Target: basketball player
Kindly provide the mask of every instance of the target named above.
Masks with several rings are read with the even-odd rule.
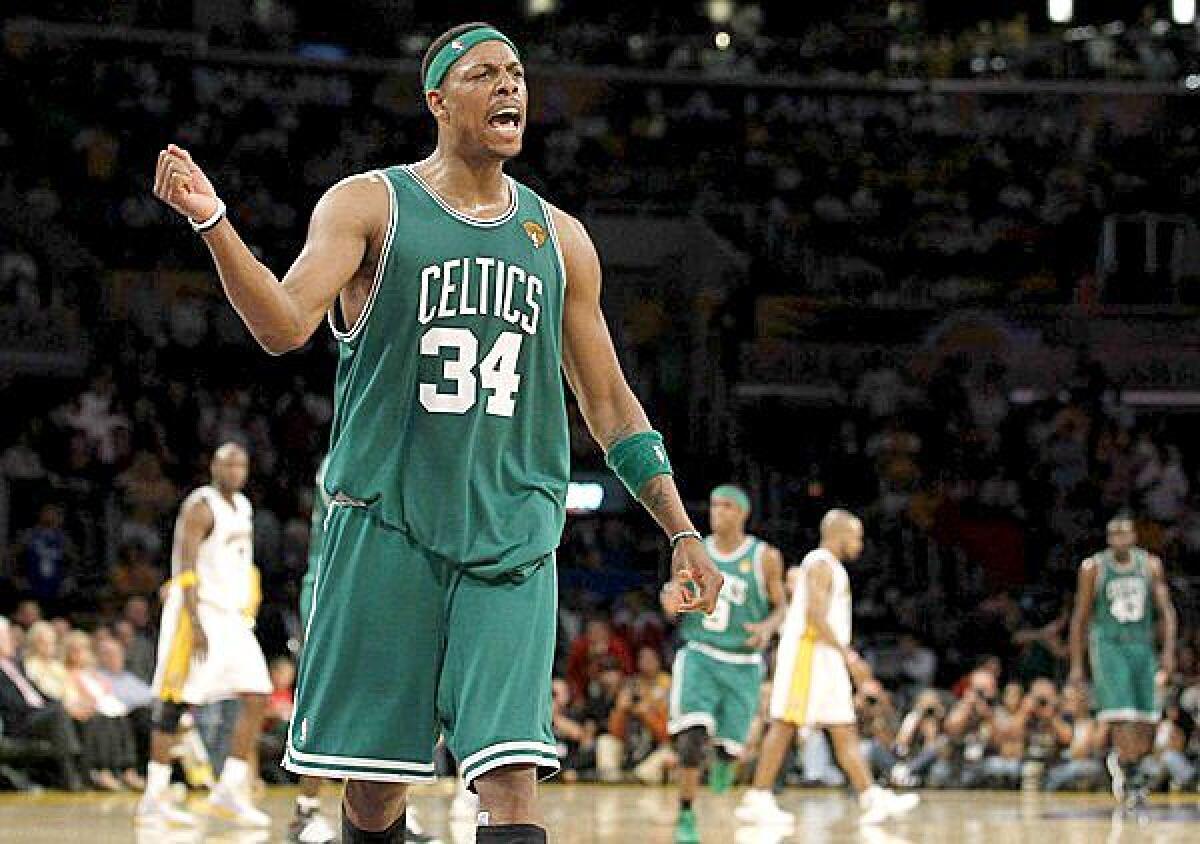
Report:
[[[172,552],[172,576],[164,604],[153,687],[156,697],[146,790],[137,808],[138,823],[161,822],[192,825],[196,818],[171,804],[169,799],[170,753],[181,717],[189,707],[239,695],[242,709],[232,735],[230,752],[207,804],[212,813],[248,827],[268,827],[270,818],[252,805],[249,795],[253,755],[272,686],[264,656],[252,629],[260,597],[257,573],[253,563],[252,507],[241,491],[248,477],[248,457],[243,447],[228,442],[217,449],[211,462],[212,483],[193,491],[183,502],[176,524]]]
[[[681,623],[680,635],[686,644],[677,653],[673,667],[668,729],[675,739],[680,765],[680,807],[675,830],[676,844],[696,844],[700,839],[692,801],[696,799],[710,740],[717,744],[717,759],[708,770],[712,791],[723,794],[733,782],[733,761],[739,758],[757,709],[764,672],[761,653],[782,623],[787,601],[783,582],[783,560],[779,551],[744,531],[751,504],[744,490],[732,485],[721,485],[710,494],[710,522],[713,534],[705,540],[705,551],[726,578],[713,615],[687,614]]]
[[[488,24],[466,24],[435,38],[422,63],[424,98],[437,126],[437,149],[424,161],[351,177],[332,187],[316,206],[303,250],[281,282],[243,243],[208,178],[185,151],[172,144],[159,154],[154,193],[191,221],[213,255],[226,294],[262,347],[275,354],[301,347],[327,315],[339,346],[331,452],[324,486],[331,500],[284,764],[295,773],[348,779],[343,798],[343,841],[402,841],[407,784],[432,780],[434,743],[441,732],[480,801],[478,842],[545,842],[536,805],[536,780],[559,769],[551,722],[551,672],[556,622],[555,550],[563,527],[570,449],[561,369],[574,390],[584,418],[614,471],[671,537],[673,574],[667,601],[678,611],[713,610],[722,582],[679,498],[666,450],[620,370],[600,305],[600,265],[583,225],[505,175],[502,165],[520,152],[528,104],[524,69],[514,43]]]
[[[836,758],[858,796],[863,812],[861,822],[875,824],[913,809],[920,799],[914,794],[899,795],[874,784],[860,749],[851,679],[860,686],[872,679],[868,665],[851,647],[852,596],[845,564],[858,559],[863,547],[863,528],[860,519],[843,509],[829,510],[820,523],[820,547],[806,555],[795,575],[793,595],[781,636],[769,709],[770,723],[752,785],[735,813],[744,823],[792,825],[795,817],[777,807],[772,790],[798,727],[827,730]]]
[[[1174,672],[1176,617],[1161,559],[1136,546],[1136,531],[1131,517],[1117,516],[1107,523],[1107,549],[1081,562],[1070,634],[1070,684],[1082,686],[1084,679],[1084,649],[1086,631],[1098,721],[1109,724],[1115,749],[1107,758],[1113,792],[1123,809],[1137,809],[1145,804],[1147,785],[1139,764],[1152,749],[1155,727],[1161,716],[1159,693]],[[1161,638],[1161,661],[1155,657],[1156,628]]]
[[[296,798],[295,812],[288,829],[287,840],[295,844],[330,844],[337,841],[337,833],[330,821],[320,812],[320,789],[322,781],[320,777],[301,775],[299,779],[299,794]],[[322,483],[328,461],[327,456],[321,460],[317,473],[311,513],[307,570],[302,580],[299,600],[302,629],[310,616],[315,573],[320,557],[324,535],[324,524],[328,511],[329,499]],[[411,810],[406,813],[408,842],[424,842],[428,844],[439,844],[439,839],[423,834]]]

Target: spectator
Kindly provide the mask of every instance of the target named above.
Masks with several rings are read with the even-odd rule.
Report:
[[[12,622],[26,631],[35,623],[42,620],[42,615],[41,608],[37,601],[30,599],[19,601],[12,618]]]
[[[624,767],[632,770],[638,780],[647,784],[662,784],[666,773],[674,766],[675,758],[671,748],[667,726],[671,676],[663,671],[661,657],[653,648],[643,647],[637,652],[638,672],[625,680],[609,718],[607,732],[623,743],[625,756]]]
[[[50,751],[56,767],[56,784],[68,791],[79,791],[84,788],[79,759],[82,749],[72,721],[60,704],[45,698],[28,679],[16,662],[9,621],[0,615],[0,725],[4,735],[11,738],[44,740],[49,743]]]
[[[594,662],[595,673],[588,682],[581,714],[585,725],[589,724],[596,733],[596,762],[597,774],[601,781],[612,782],[622,779],[622,766],[624,754],[624,743],[617,737],[608,732],[610,717],[622,688],[625,675],[618,660],[612,656],[604,656]]]
[[[897,786],[909,788],[924,786],[934,764],[948,744],[943,729],[943,723],[946,716],[945,707],[937,690],[927,689],[918,695],[911,710],[902,721],[895,742],[895,755],[898,760],[890,775],[891,783]]]
[[[22,573],[31,596],[42,603],[56,604],[71,586],[70,567],[75,555],[72,546],[64,529],[64,513],[61,506],[54,504],[46,504],[41,508],[36,525],[30,529],[20,541],[23,569]]]
[[[929,785],[936,788],[951,788],[970,787],[982,780],[984,758],[991,746],[995,733],[995,709],[997,702],[996,676],[988,670],[978,669],[969,676],[961,698],[951,709],[945,720],[945,732],[949,740],[948,752],[936,761],[930,773]]]
[[[854,699],[859,725],[860,741],[863,757],[869,766],[873,781],[888,776],[897,762],[893,749],[897,736],[897,716],[890,696],[878,680],[873,678],[856,689]]]
[[[294,685],[296,674],[295,664],[290,658],[281,656],[273,659],[270,664],[270,674],[273,690],[269,698],[265,715],[264,730],[269,730],[280,724],[285,725],[290,722],[294,701]]]
[[[581,699],[589,695],[589,683],[597,675],[599,661],[612,659],[623,674],[633,674],[634,664],[628,644],[613,631],[611,623],[606,617],[597,616],[588,620],[584,632],[573,641],[568,654],[566,673],[571,688],[573,699]]]
[[[124,649],[120,641],[113,637],[107,637],[97,641],[95,649],[98,663],[97,672],[108,685],[113,695],[126,707],[131,711],[150,707],[155,699],[150,686],[126,668]]]
[[[1006,738],[1015,741],[1020,736],[1024,762],[1018,772],[1023,788],[1037,788],[1041,786],[1045,772],[1057,766],[1073,742],[1074,732],[1071,724],[1060,709],[1059,695],[1054,683],[1047,679],[1043,678],[1034,681],[1031,685],[1018,717],[1005,728],[1012,731]]]
[[[126,652],[126,662],[130,671],[147,683],[152,682],[155,666],[156,641],[150,623],[149,602],[145,597],[135,596],[128,599],[124,606],[122,619],[115,627],[115,631]]]
[[[1155,738],[1153,754],[1145,759],[1142,764],[1145,769],[1152,787],[1167,784],[1173,792],[1191,789],[1197,782],[1197,766],[1188,756],[1187,751],[1196,730],[1196,723],[1188,712],[1180,704],[1178,695],[1172,693],[1165,702],[1162,720],[1158,724]]]
[[[1107,728],[1091,716],[1087,695],[1076,685],[1067,685],[1063,691],[1063,714],[1072,731],[1071,740],[1063,760],[1047,769],[1042,788],[1047,791],[1076,790],[1089,790],[1102,787],[1108,782],[1103,757],[1108,741]]]
[[[67,680],[67,670],[61,658],[57,632],[54,626],[48,622],[38,621],[30,627],[27,634],[24,667],[25,674],[45,697],[54,701],[62,702]]]
[[[126,668],[123,646],[113,635],[102,637],[97,636],[95,646],[98,666],[97,671],[101,678],[107,683],[113,694],[129,711],[128,717],[132,727],[136,750],[137,768],[143,770],[148,757],[152,720],[152,706],[155,698],[149,685]]]
[[[129,710],[115,695],[105,679],[97,671],[90,637],[85,632],[75,631],[66,639],[64,660],[69,674],[63,705],[77,725],[82,740],[85,763],[92,785],[103,791],[119,791],[125,786],[137,790],[143,790],[146,784],[135,769],[136,751],[131,724],[127,717]]]
[[[597,731],[595,722],[590,720],[584,721],[579,719],[570,704],[570,693],[568,685],[564,679],[554,678],[552,685],[552,726],[558,747],[563,780],[567,782],[575,782],[583,775],[587,775],[594,771],[596,764],[596,739]]]

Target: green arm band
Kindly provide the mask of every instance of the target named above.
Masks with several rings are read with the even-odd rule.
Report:
[[[673,474],[670,462],[665,449],[662,435],[656,431],[647,431],[633,434],[612,446],[606,456],[606,464],[618,477],[636,499],[644,485],[655,476]]]

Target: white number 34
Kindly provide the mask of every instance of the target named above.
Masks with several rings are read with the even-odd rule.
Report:
[[[482,361],[478,360],[479,344],[473,333],[465,328],[435,327],[425,332],[420,341],[420,353],[424,356],[441,357],[443,350],[453,350],[457,355],[443,360],[442,378],[454,385],[453,392],[441,392],[436,384],[423,383],[419,384],[419,401],[428,412],[464,414],[477,403],[479,384],[488,393],[484,411],[493,416],[512,417],[515,411],[516,396],[522,377],[516,372],[523,336],[514,332],[502,333]],[[478,378],[475,372],[478,361]]]

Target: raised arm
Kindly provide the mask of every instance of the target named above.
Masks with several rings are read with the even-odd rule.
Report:
[[[1158,683],[1163,686],[1168,685],[1175,670],[1175,646],[1177,630],[1177,616],[1170,594],[1169,587],[1162,562],[1157,556],[1151,556],[1149,563],[1152,581],[1153,595],[1158,613],[1161,653]]]
[[[1097,571],[1095,558],[1088,558],[1081,565],[1078,578],[1078,582],[1070,630],[1070,669],[1068,682],[1078,684],[1084,681],[1084,663],[1086,632],[1090,620],[1095,594]]]
[[[576,397],[589,431],[613,464],[614,447],[651,441],[647,437],[635,441],[638,435],[649,435],[653,429],[642,406],[628,385],[620,366],[600,304],[601,268],[594,245],[579,221],[555,208],[550,210],[560,239],[567,279],[563,323],[563,364],[566,377]],[[695,534],[676,542],[672,558],[672,579],[664,593],[664,603],[672,610],[713,612],[723,579]],[[671,473],[655,473],[631,490],[669,537],[696,531],[684,507]],[[665,450],[660,444],[653,453],[666,470]],[[695,584],[695,593],[687,583]]]
[[[319,200],[311,218],[305,245],[281,283],[274,273],[254,256],[230,222],[212,184],[187,151],[172,144],[159,153],[154,190],[156,196],[193,223],[209,223],[201,235],[211,254],[227,297],[260,345],[273,355],[301,347],[313,333],[339,293],[364,272],[372,241],[387,224],[389,211],[386,187],[377,175],[354,176],[334,186]]]

